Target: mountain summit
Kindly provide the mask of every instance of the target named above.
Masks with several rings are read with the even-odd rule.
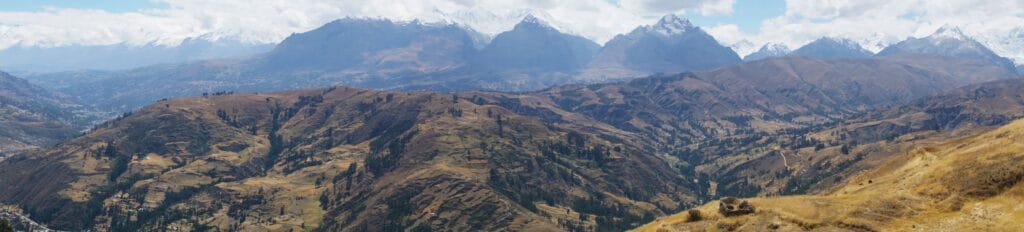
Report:
[[[791,49],[787,46],[783,44],[779,43],[769,43],[764,45],[757,51],[748,55],[743,58],[744,61],[751,61],[763,59],[773,57],[779,57],[784,56],[790,53]]]
[[[417,70],[440,69],[461,64],[469,53],[474,51],[475,42],[473,32],[453,24],[438,25],[422,23],[418,21],[408,22],[393,22],[389,20],[348,18],[334,21],[312,31],[291,35],[265,57],[261,68],[265,70],[316,70],[370,69],[374,70],[403,67]]]
[[[689,20],[672,15],[666,15],[655,24],[638,27],[626,35],[619,35],[610,40],[594,59],[585,75],[593,76],[587,78],[618,78],[630,76],[640,76],[652,73],[677,73],[687,71],[696,71],[712,69],[741,62],[739,56],[731,49],[722,45],[699,27],[694,26]]]
[[[912,55],[925,55],[971,59],[979,59],[989,61],[997,64],[1009,70],[1015,70],[1013,62],[1006,58],[1000,56],[984,45],[967,35],[958,27],[946,25],[938,29],[932,34],[923,38],[911,38],[888,47],[882,50],[878,55],[883,56]]]
[[[860,46],[857,42],[844,38],[822,37],[790,53],[792,55],[814,58],[864,58],[872,56],[874,54]]]
[[[657,24],[651,26],[645,27],[648,30],[666,35],[672,35],[685,33],[690,30],[697,29],[688,19],[679,18],[679,17],[673,14],[662,17]]]
[[[561,32],[554,27],[531,14],[526,16],[510,31],[499,34],[483,49],[479,53],[472,63],[476,68],[495,71],[518,70],[551,71],[571,71],[579,68],[588,63],[595,53],[600,49],[599,45],[586,38]]]
[[[527,14],[516,26],[516,27],[527,26],[531,26],[544,27],[552,29],[556,29],[548,23],[540,19],[532,14]]]

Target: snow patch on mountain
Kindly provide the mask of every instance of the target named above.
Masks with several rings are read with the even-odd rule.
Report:
[[[967,36],[963,32],[959,27],[953,26],[947,24],[941,28],[937,29],[937,31],[931,35],[926,38],[930,40],[934,42],[933,43],[937,44],[943,40],[957,40],[962,41],[973,40]]]
[[[664,35],[673,35],[685,33],[690,30],[695,28],[691,22],[687,19],[680,18],[674,14],[669,14],[660,19],[656,24],[650,27],[651,31]]]
[[[874,55],[874,53],[860,46],[858,42],[847,38],[829,37],[823,37],[797,49],[790,53],[790,55],[818,58],[862,58]]]
[[[435,9],[440,21],[462,24],[474,29],[479,32],[491,38],[503,32],[510,31],[517,25],[524,22],[528,17],[531,22],[540,23],[563,33],[593,39],[582,35],[583,34],[571,29],[572,27],[568,26],[546,12],[532,9],[521,9],[509,10],[498,12],[480,8],[469,8],[469,9],[454,11],[447,11]]]
[[[784,44],[780,43],[768,43],[763,45],[759,50],[744,57],[744,61],[750,61],[768,58],[771,57],[779,57],[787,55],[791,52],[790,48]]]

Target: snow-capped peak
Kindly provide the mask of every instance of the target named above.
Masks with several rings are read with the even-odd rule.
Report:
[[[853,40],[847,38],[829,37],[823,37],[820,39],[830,41],[845,47],[852,50],[865,50],[859,43]]]
[[[680,18],[674,14],[670,14],[661,18],[658,23],[652,26],[652,30],[659,33],[669,35],[680,34],[686,32],[694,27],[692,23],[688,19]]]
[[[521,22],[526,23],[541,24],[545,24],[545,23],[532,14],[527,14],[522,20]]]
[[[768,43],[766,44],[760,48],[759,52],[764,52],[768,54],[779,55],[783,55],[788,53],[791,51],[789,47],[783,44],[779,43]]]
[[[936,39],[944,39],[965,40],[970,40],[970,37],[966,36],[960,29],[959,27],[953,26],[947,24],[943,26],[936,30],[937,31],[927,38]]]
[[[520,25],[533,25],[555,29],[555,27],[543,20],[535,16],[531,13],[523,17],[523,18],[517,26]]]

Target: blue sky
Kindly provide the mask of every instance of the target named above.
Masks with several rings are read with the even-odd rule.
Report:
[[[736,24],[743,32],[752,33],[760,32],[760,27],[763,20],[780,16],[784,14],[786,6],[784,0],[738,0],[734,5],[733,14],[725,15],[703,16],[699,12],[693,11],[689,11],[684,15],[688,18],[696,25],[704,27],[711,27],[723,24]]]

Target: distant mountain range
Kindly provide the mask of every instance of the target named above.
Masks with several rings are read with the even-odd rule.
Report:
[[[959,28],[947,26],[939,29],[933,34],[923,38],[911,38],[885,48],[877,55],[882,56],[906,55],[910,54],[915,55],[931,55],[949,57],[980,59],[989,61],[997,64],[1009,70],[1016,70],[1014,63],[1010,60],[996,54],[991,50],[982,44],[964,34]]]
[[[653,73],[672,73],[694,70],[706,70],[741,62],[736,54],[687,21],[674,16],[667,16],[656,25],[640,27],[628,35],[619,36],[603,48],[587,39],[559,31],[536,17],[528,15],[510,31],[502,33],[485,43],[483,36],[469,28],[452,24],[430,24],[370,19],[343,19],[325,25],[315,30],[290,36],[271,51],[245,60],[217,60],[152,66],[124,71],[81,71],[31,76],[31,80],[54,88],[104,109],[114,111],[130,110],[160,99],[222,91],[269,91],[308,87],[343,85],[381,89],[404,90],[471,90],[475,89],[513,91],[537,90],[555,85],[576,82],[604,82],[644,76]],[[620,70],[616,72],[601,71],[609,69]],[[589,75],[596,72],[603,75]]]
[[[228,40],[221,40],[213,41],[202,38],[185,39],[181,44],[175,46],[159,45],[138,45],[122,44],[106,45],[47,47],[28,47],[16,46],[0,50],[0,69],[25,73],[46,73],[81,70],[119,70],[161,64],[178,63],[212,59],[244,58],[268,51],[273,48],[274,44],[251,44]]]
[[[638,27],[629,33],[617,36],[602,47],[584,38],[560,31],[537,17],[526,15],[512,30],[499,34],[491,39],[467,27],[455,24],[431,24],[419,22],[396,22],[380,19],[341,19],[311,31],[292,35],[269,52],[253,56],[247,59],[194,61],[189,63],[157,65],[122,71],[81,71],[33,75],[28,78],[40,85],[50,87],[105,111],[122,112],[132,110],[160,99],[220,92],[263,92],[302,88],[341,85],[388,90],[413,91],[429,90],[438,91],[481,90],[504,91],[533,91],[568,83],[600,83],[642,77],[657,73],[671,74],[687,71],[706,71],[743,63],[736,53],[687,20],[671,15],[665,16],[655,24]],[[784,55],[821,59],[847,58],[864,59],[875,56],[849,39],[823,37],[790,52],[782,45],[765,45],[760,51],[746,57],[748,61]],[[1005,58],[998,57],[973,40],[967,40],[961,51],[937,52],[957,44],[952,42],[936,44],[934,49],[922,49],[931,45],[912,39],[885,50],[880,56],[893,56],[897,54],[920,56],[924,55],[986,60],[1007,66]]]

